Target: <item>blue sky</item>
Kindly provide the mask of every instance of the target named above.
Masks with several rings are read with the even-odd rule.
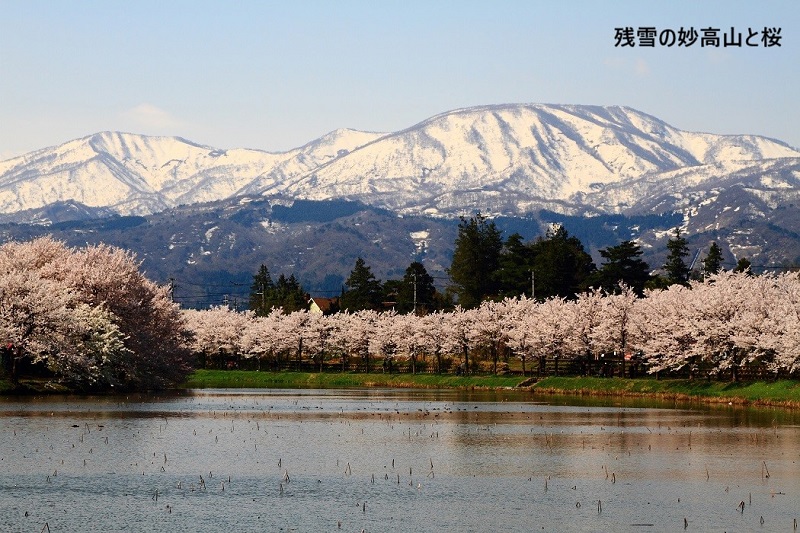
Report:
[[[105,130],[178,136],[220,148],[243,147],[279,151],[297,147],[339,127],[392,132],[454,108],[497,103],[562,103],[630,106],[658,117],[681,129],[719,133],[753,133],[777,138],[799,148],[800,8],[794,0],[754,2],[535,1],[531,0],[321,1],[82,1],[0,0],[0,159]],[[724,31],[781,27],[781,47],[732,48],[614,47],[615,27],[671,29],[717,27]]]

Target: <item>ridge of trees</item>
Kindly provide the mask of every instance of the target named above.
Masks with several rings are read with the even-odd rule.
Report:
[[[469,219],[462,217],[459,224],[451,265],[446,270],[451,283],[444,292],[437,291],[433,280],[422,263],[415,261],[408,266],[403,278],[382,282],[376,278],[362,257],[358,258],[341,291],[338,309],[353,311],[394,309],[400,313],[433,311],[453,308],[454,302],[466,309],[476,308],[485,300],[499,300],[506,297],[526,296],[541,301],[553,297],[573,299],[592,289],[599,289],[609,293],[619,292],[622,285],[630,288],[640,298],[646,289],[665,289],[675,284],[687,286],[690,279],[699,279],[722,271],[722,251],[716,242],[712,243],[698,271],[685,263],[689,255],[687,240],[678,227],[666,243],[668,254],[661,274],[651,272],[651,267],[640,257],[644,254],[639,244],[629,239],[598,251],[603,263],[597,267],[579,239],[569,233],[563,225],[553,223],[543,235],[527,243],[522,235],[516,232],[505,238],[494,222],[484,215],[478,213]],[[280,308],[287,312],[308,308],[309,296],[292,275],[287,279],[282,273],[277,284],[273,283],[266,265],[261,265],[251,287],[250,309],[260,316],[266,315],[274,308]],[[750,264],[746,258],[740,258],[735,271],[747,271]]]
[[[525,364],[548,357],[587,361],[605,354],[637,354],[650,372],[668,371],[701,364],[736,377],[741,368],[758,367],[780,375],[800,372],[800,279],[795,273],[753,276],[742,259],[734,271],[723,271],[719,247],[713,242],[699,272],[686,268],[686,247],[678,230],[669,240],[665,276],[652,276],[637,244],[629,240],[599,251],[605,262],[597,268],[579,241],[560,226],[552,226],[545,235],[527,243],[518,233],[505,238],[482,216],[461,222],[460,257],[449,270],[461,284],[455,288],[459,306],[437,291],[423,264],[412,261],[401,279],[381,283],[359,257],[341,295],[343,311],[323,317],[306,311],[308,296],[293,276],[280,275],[276,283],[264,264],[253,277],[250,311],[241,313],[222,307],[201,311],[181,311],[170,299],[169,289],[155,285],[140,272],[140,264],[130,252],[104,245],[73,249],[48,237],[24,243],[10,242],[0,246],[0,334],[4,371],[15,381],[22,371],[34,371],[80,390],[127,390],[169,387],[181,381],[190,370],[191,354],[201,354],[204,362],[243,358],[264,361],[311,359],[316,366],[334,360],[346,368],[352,357],[368,371],[376,360],[406,359],[412,367],[434,364],[435,369],[497,367],[514,356]]]
[[[587,368],[608,358],[626,365],[655,374],[686,369],[696,376],[726,375],[735,380],[744,370],[756,370],[776,376],[796,376],[800,371],[800,276],[796,273],[754,276],[746,272],[721,271],[702,280],[690,280],[687,285],[675,284],[665,289],[645,289],[642,298],[624,284],[611,293],[597,289],[581,293],[574,299],[552,297],[539,301],[523,296],[484,301],[471,310],[457,306],[449,312],[436,311],[423,315],[368,310],[322,315],[301,311],[283,315],[278,309],[263,318],[222,307],[203,311],[186,311],[189,328],[194,332],[192,348],[211,366],[229,360],[276,364],[282,361],[311,361],[319,368],[330,362],[350,370],[349,360],[356,360],[362,371],[374,370],[376,361],[405,361],[413,372],[424,366],[435,371],[498,371],[499,364],[517,358],[525,370],[546,360],[579,362]]]
[[[284,274],[280,274],[277,283],[273,282],[267,267],[262,264],[257,273],[253,276],[249,304],[249,308],[260,316],[265,316],[274,308],[280,308],[287,312],[292,312],[307,308],[307,295],[293,273],[287,278]]]

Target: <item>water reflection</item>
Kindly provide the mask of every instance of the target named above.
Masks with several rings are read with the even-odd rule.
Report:
[[[763,516],[766,529],[788,529],[799,515],[800,429],[798,412],[669,402],[605,401],[533,395],[522,391],[374,390],[203,390],[190,393],[97,398],[57,397],[4,399],[0,404],[3,428],[0,438],[0,522],[7,531],[40,531],[46,522],[51,531],[167,530],[184,531],[340,530],[353,531],[419,530],[604,531],[646,527],[652,531],[683,529],[685,518],[694,530],[718,531],[760,528]]]

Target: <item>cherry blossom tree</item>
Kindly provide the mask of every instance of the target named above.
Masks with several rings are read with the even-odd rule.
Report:
[[[78,388],[106,388],[112,386],[129,389],[163,388],[180,382],[190,370],[186,331],[180,311],[168,298],[167,290],[145,279],[133,254],[103,244],[72,250],[49,236],[24,243],[12,242],[0,246],[0,334],[4,342],[11,345],[13,354],[10,371],[13,379],[17,379],[16,364],[24,360],[34,365],[44,364],[57,379]]]
[[[121,332],[126,338],[126,345],[133,353],[133,363],[123,381],[139,389],[162,388],[180,382],[191,369],[189,352],[186,347],[185,328],[181,311],[170,299],[167,287],[161,287],[145,277],[134,254],[116,247],[100,244],[75,250],[53,272],[53,276],[61,279],[74,290],[80,301],[94,307],[102,305],[115,316]]]
[[[401,341],[401,336],[405,334],[405,326],[406,322],[401,319],[401,315],[397,315],[393,310],[376,316],[371,338],[369,341],[369,350],[373,357],[381,358],[385,361],[387,365],[396,357],[402,357],[406,355],[402,350]]]
[[[325,315],[309,314],[306,326],[306,349],[311,355],[316,365],[318,365],[320,371],[322,371],[323,366],[330,343],[334,320]]]
[[[64,350],[68,345],[67,329],[73,316],[69,309],[75,302],[75,295],[59,283],[41,277],[38,272],[27,270],[14,270],[2,261],[5,257],[0,249],[0,338],[10,347],[11,359],[8,369],[12,382],[17,382],[19,365],[26,359],[31,365],[49,360],[49,355]],[[48,364],[48,368],[55,371],[54,365]]]
[[[415,334],[418,338],[417,342],[423,353],[431,354],[434,358],[436,363],[436,372],[441,373],[443,369],[443,360],[444,349],[441,337],[446,319],[448,314],[441,311],[438,311],[428,314],[416,317]]]
[[[470,372],[469,358],[470,342],[470,333],[475,314],[475,310],[466,310],[457,305],[453,312],[449,313],[444,321],[441,340],[443,349],[448,353],[457,355],[463,359],[463,367],[465,372]]]
[[[784,372],[791,374],[800,373],[800,276],[796,273],[787,273],[778,277],[775,298],[776,304],[773,319],[777,323],[768,342],[764,342],[765,347],[775,352],[773,368],[776,373]]]
[[[566,349],[580,359],[583,373],[587,373],[587,365],[599,353],[598,342],[598,332],[601,322],[605,299],[603,292],[599,289],[595,289],[578,295],[577,300],[568,302],[565,310],[567,314],[567,319],[572,325],[571,334],[567,339]]]
[[[548,299],[536,306],[535,311],[535,319],[531,321],[531,347],[534,353],[538,354],[540,359],[540,372],[544,370],[545,357],[550,354],[555,361],[555,373],[558,374],[558,362],[565,357],[573,356],[568,347],[572,344],[570,339],[573,334],[573,325],[569,319],[569,303],[563,298],[554,297]]]
[[[526,372],[526,362],[528,358],[533,356],[532,336],[532,332],[536,315],[536,301],[523,296],[510,307],[509,312],[503,316],[502,325],[504,332],[506,345],[521,362],[522,366],[523,376]]]
[[[632,319],[637,299],[636,293],[628,286],[620,284],[615,294],[607,294],[603,299],[603,304],[599,313],[599,320],[592,333],[594,345],[602,353],[614,353],[622,358],[621,376],[625,373],[624,361],[627,354],[636,348],[631,345]]]
[[[333,326],[331,330],[331,345],[337,349],[341,356],[343,371],[347,366],[349,357],[353,356],[362,358],[367,372],[371,368],[370,361],[370,340],[373,335],[375,322],[378,316],[377,312],[370,310],[362,310],[354,313],[342,312],[330,316]]]
[[[472,327],[468,333],[471,344],[476,348],[482,348],[488,351],[492,361],[493,373],[497,374],[497,366],[499,357],[507,337],[506,330],[503,326],[505,315],[509,313],[514,304],[512,300],[507,299],[500,302],[490,301],[485,301],[476,309],[472,322]]]
[[[264,361],[269,360],[276,362],[276,355],[280,348],[278,323],[283,315],[282,309],[274,308],[265,316],[254,316],[235,326],[240,328],[241,341],[240,349],[245,358],[256,358],[259,371],[261,366]],[[244,317],[246,313],[238,313]]]
[[[243,353],[258,353],[258,348],[254,348],[249,344],[245,350],[245,344],[254,342],[250,326],[255,314],[251,312],[237,312],[225,306],[219,306],[203,311],[189,310],[185,312],[186,319],[193,334],[191,346],[195,353],[202,353],[205,357],[205,366],[223,367],[227,356],[235,357]]]
[[[113,314],[102,307],[92,307],[86,304],[80,304],[72,310],[72,319],[67,330],[70,342],[66,347],[53,353],[54,362],[63,380],[76,388],[87,390],[121,387],[125,385],[119,377],[132,373],[134,354],[125,344],[126,337],[120,330]]]
[[[631,324],[633,335],[638,341],[638,346],[644,354],[650,372],[656,373],[666,370],[679,370],[685,366],[697,364],[703,355],[696,335],[697,329],[697,317],[690,302],[695,295],[690,289],[682,285],[673,285],[666,289],[646,293],[646,297],[637,304],[637,312],[633,314]]]
[[[309,317],[308,311],[303,310],[290,313],[281,317],[278,323],[278,334],[281,339],[282,344],[289,355],[293,350],[297,362],[299,363],[303,360],[304,346],[310,336],[310,332],[308,331]]]

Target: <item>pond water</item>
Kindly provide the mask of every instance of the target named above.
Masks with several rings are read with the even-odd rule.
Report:
[[[800,517],[800,413],[790,411],[645,403],[606,403],[509,392],[378,390],[205,390],[176,395],[78,398],[68,397],[0,399],[0,530],[8,532],[145,531],[670,531],[795,531]]]

